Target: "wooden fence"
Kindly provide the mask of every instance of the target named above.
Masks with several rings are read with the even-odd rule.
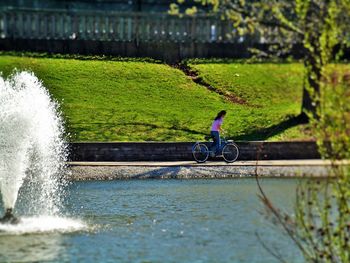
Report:
[[[237,34],[230,23],[217,17],[204,15],[192,17],[187,16],[181,18],[164,14],[151,14],[137,13],[88,11],[43,10],[23,9],[0,9],[0,39],[28,39],[51,40],[82,40],[105,41],[126,42],[130,41],[143,42],[163,42],[186,43],[192,42],[199,43],[239,43],[248,41],[251,42],[260,43],[261,39],[257,36],[253,36],[244,38]]]

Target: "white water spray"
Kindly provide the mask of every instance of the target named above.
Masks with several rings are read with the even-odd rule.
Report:
[[[36,182],[39,194],[35,193],[35,200],[29,201],[35,204],[37,213],[48,215],[53,215],[57,214],[61,196],[60,186],[62,174],[66,158],[66,148],[62,136],[63,129],[62,120],[57,110],[57,105],[50,97],[47,91],[42,84],[34,74],[27,72],[19,72],[14,74],[7,79],[0,77],[0,188],[3,204],[5,209],[14,209],[20,188],[25,180],[32,180]],[[34,195],[29,194],[28,198],[34,197]]]

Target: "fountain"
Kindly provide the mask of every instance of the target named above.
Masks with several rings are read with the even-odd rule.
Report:
[[[0,77],[0,189],[5,215],[0,219],[0,223],[16,224],[22,221],[14,216],[15,205],[22,185],[27,181],[31,188],[25,198],[28,211],[36,215],[56,216],[59,211],[62,195],[62,187],[65,183],[62,175],[64,170],[67,153],[66,146],[62,137],[63,133],[62,119],[57,109],[57,104],[50,98],[49,94],[37,77],[32,72],[16,72],[7,79]]]

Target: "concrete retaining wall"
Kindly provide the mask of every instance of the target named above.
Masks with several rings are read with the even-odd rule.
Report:
[[[70,145],[71,153],[70,160],[73,161],[189,161],[193,160],[191,150],[194,143],[190,142],[143,142],[127,143],[120,142],[118,143],[73,143]],[[315,142],[237,142],[240,150],[240,154],[238,160],[276,160],[299,159],[319,159],[320,156],[317,150],[317,146]]]

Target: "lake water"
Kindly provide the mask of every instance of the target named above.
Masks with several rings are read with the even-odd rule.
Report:
[[[248,262],[279,262],[265,250],[255,234],[259,233],[265,245],[283,254],[287,262],[303,262],[302,257],[292,242],[264,216],[264,209],[257,196],[258,191],[255,179],[246,179],[212,180],[146,180],[87,182],[74,182],[69,188],[63,213],[69,220],[57,220],[41,219],[40,227],[55,224],[65,226],[51,231],[40,230],[29,232],[18,232],[0,231],[0,261],[43,262]],[[295,192],[296,181],[292,179],[263,179],[262,184],[266,192],[277,205],[285,210],[292,211]]]

